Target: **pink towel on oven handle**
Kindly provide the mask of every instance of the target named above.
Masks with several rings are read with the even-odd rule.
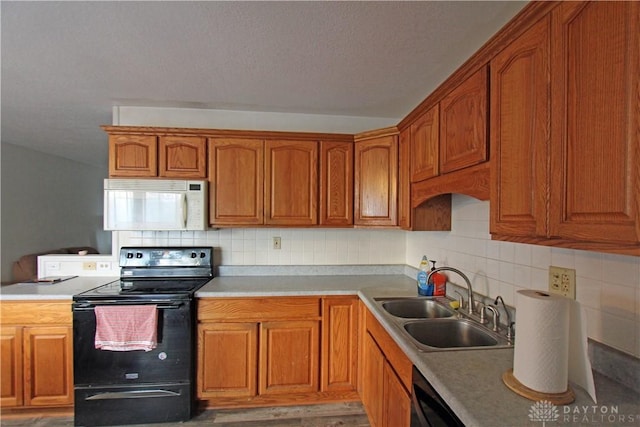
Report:
[[[123,305],[105,306],[97,305],[95,309],[96,323],[95,348],[100,350],[123,351],[141,350],[150,351],[157,347],[157,305]]]

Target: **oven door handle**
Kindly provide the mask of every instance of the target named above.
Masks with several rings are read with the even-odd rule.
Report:
[[[73,311],[89,311],[93,310],[96,306],[111,305],[141,305],[156,304],[158,309],[177,309],[181,307],[186,303],[182,302],[174,302],[168,303],[162,300],[161,301],[155,300],[135,301],[127,302],[129,301],[113,300],[104,300],[95,303],[87,302],[77,302],[73,304]]]
[[[154,390],[139,390],[133,391],[111,392],[99,393],[86,398],[87,401],[100,400],[125,399],[150,398],[171,397],[180,396],[181,393],[167,390],[156,389]]]

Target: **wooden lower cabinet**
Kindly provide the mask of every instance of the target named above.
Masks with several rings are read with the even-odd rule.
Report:
[[[383,420],[384,390],[384,372],[386,361],[384,355],[377,345],[374,339],[367,333],[364,340],[363,347],[363,361],[364,365],[363,372],[363,380],[362,401],[370,421],[372,427],[380,427],[384,424]]]
[[[323,315],[322,324],[321,357],[321,391],[355,391],[357,387],[358,345],[358,328],[359,320],[358,316],[359,298],[355,296],[347,296],[343,297],[328,297],[322,299],[322,311]]]
[[[207,407],[243,407],[339,401],[357,401],[357,332],[358,298],[354,297],[277,297],[255,298],[207,298],[198,301],[198,351],[197,394],[199,399],[206,400]]]
[[[2,326],[0,345],[0,353],[2,357],[1,373],[0,406],[6,408],[50,407],[70,407],[73,403],[73,369],[72,322],[70,302],[2,302]]]
[[[22,327],[7,327],[3,326],[1,329],[0,346],[0,356],[2,362],[0,366],[0,407],[13,407],[22,406],[23,402],[23,389],[22,368],[23,364],[22,337]]]
[[[219,397],[249,397],[257,395],[257,347],[258,323],[207,323],[199,326],[198,336],[198,368],[197,385],[200,397],[214,398]]]
[[[261,324],[261,334],[259,372],[259,395],[265,395],[295,393],[312,393],[318,391],[319,377],[319,321],[284,321],[280,322],[266,322]]]
[[[367,310],[363,308],[365,324],[362,341],[363,349],[362,356],[363,362],[361,389],[362,401],[372,427],[408,427],[410,423],[411,401],[410,395],[412,364],[373,316]]]

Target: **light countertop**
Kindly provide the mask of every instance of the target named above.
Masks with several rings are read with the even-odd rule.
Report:
[[[23,300],[71,300],[74,295],[120,279],[117,277],[106,277],[77,277],[56,283],[17,283],[0,287],[0,301]]]
[[[466,426],[510,427],[519,426],[541,426],[540,421],[530,420],[529,416],[534,402],[519,396],[508,389],[502,382],[501,377],[504,372],[513,367],[513,349],[495,349],[422,352],[403,336],[398,328],[376,302],[374,298],[416,296],[415,280],[402,274],[387,275],[241,276],[225,276],[213,278],[195,294],[198,298],[219,297],[285,296],[310,295],[358,295],[394,340]],[[594,373],[598,401],[597,406],[579,386],[572,386],[577,400],[571,404],[557,408],[559,416],[552,424],[556,425],[587,426],[640,425],[640,394],[613,381],[602,375]],[[113,281],[119,277],[79,277],[55,284],[17,284],[3,286],[0,290],[0,300],[71,299],[73,295]]]

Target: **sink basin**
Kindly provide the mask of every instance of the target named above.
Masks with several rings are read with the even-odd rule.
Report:
[[[490,331],[466,319],[433,319],[426,321],[420,321],[408,322],[404,324],[405,331],[415,340],[419,343],[430,348],[443,349],[448,349],[478,347],[492,347],[505,344],[501,338],[497,337]]]
[[[435,301],[427,299],[414,298],[410,299],[401,299],[386,301],[382,303],[382,307],[390,314],[397,317],[406,318],[427,318],[431,319],[436,318],[444,318],[453,316],[454,312],[453,310],[448,309]]]

